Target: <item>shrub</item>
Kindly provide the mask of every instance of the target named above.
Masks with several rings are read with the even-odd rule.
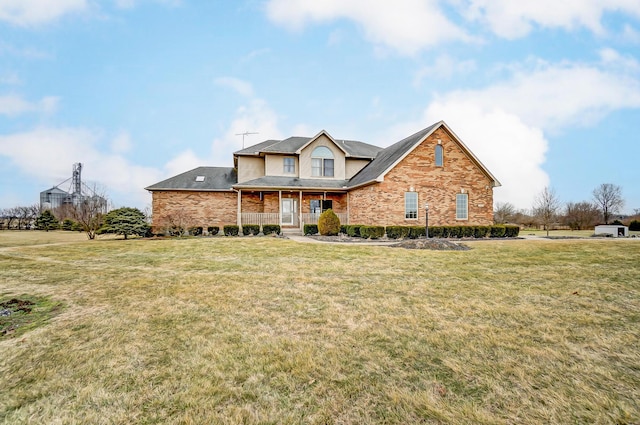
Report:
[[[303,227],[304,236],[305,235],[314,235],[318,233],[318,225],[316,224],[305,224]]]
[[[472,235],[476,238],[485,238],[489,233],[489,226],[475,226],[474,229],[474,235]]]
[[[244,224],[242,227],[242,232],[244,236],[253,235],[258,235],[260,231],[260,226],[257,224]]]
[[[409,234],[409,238],[412,239],[416,239],[420,237],[425,237],[426,235],[426,230],[425,226],[410,226]]]
[[[429,229],[429,237],[436,238],[442,238],[444,234],[444,227],[442,226],[430,226]]]
[[[384,226],[361,226],[360,231],[361,237],[367,239],[378,239],[384,236],[385,230]]]
[[[280,225],[274,224],[264,224],[263,227],[263,234],[266,235],[274,234],[278,235],[281,233],[281,229]]]
[[[510,225],[506,225],[505,228],[505,237],[518,237],[520,229],[520,227],[518,226]]]
[[[629,230],[632,231],[640,231],[640,221],[636,220],[634,220],[630,222],[629,226]]]
[[[361,237],[361,232],[360,234],[361,227],[364,225],[347,225],[346,227],[347,235],[351,237]]]
[[[326,236],[333,236],[338,235],[341,226],[339,219],[331,208],[323,212],[320,216],[318,220],[318,230],[321,235]]]
[[[220,229],[219,228],[218,226],[209,226],[207,229],[208,234],[211,236],[217,235],[218,234]]]
[[[490,237],[494,238],[495,237],[504,237],[506,231],[506,227],[502,225],[496,225],[490,227]]]
[[[225,236],[238,236],[239,232],[239,226],[237,225],[227,225],[223,226],[223,231]]]
[[[345,234],[346,236],[347,232],[347,226],[345,225],[341,225],[340,228],[340,232],[341,234]]]
[[[190,227],[188,230],[189,234],[193,236],[198,236],[202,235],[203,231],[203,227]]]
[[[406,226],[388,226],[386,229],[387,237],[391,239],[403,239],[408,237],[409,236],[410,228]]]
[[[451,238],[460,238],[462,230],[461,231],[461,226],[448,226],[448,237]]]
[[[474,237],[475,230],[475,226],[461,226],[461,237],[469,238]]]

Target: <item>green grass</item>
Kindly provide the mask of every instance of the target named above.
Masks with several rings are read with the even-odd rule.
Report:
[[[289,424],[460,423],[465,424],[640,423],[640,240],[526,240],[469,242],[471,251],[449,252],[406,250],[361,245],[303,244],[276,238],[196,238],[180,240],[137,240],[57,241],[55,245],[18,244],[12,247],[5,231],[0,236],[0,299],[26,294],[66,305],[62,312],[43,326],[17,337],[0,341],[0,421],[7,423],[204,423]]]

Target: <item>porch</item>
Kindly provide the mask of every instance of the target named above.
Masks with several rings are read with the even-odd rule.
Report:
[[[330,208],[335,212],[342,224],[348,224],[348,195],[344,193],[329,192],[277,190],[278,191],[238,190],[237,222],[240,227],[244,224],[256,224],[260,225],[271,224],[278,224],[284,229],[302,229],[305,224],[317,224],[321,213]]]

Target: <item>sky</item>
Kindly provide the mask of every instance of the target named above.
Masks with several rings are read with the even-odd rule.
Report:
[[[198,166],[233,166],[233,152],[243,147],[243,132],[246,147],[268,139],[315,135],[323,129],[337,139],[352,139],[385,147],[443,119],[503,185],[494,190],[494,201],[528,210],[544,187],[553,189],[562,203],[592,200],[592,190],[604,182],[621,186],[627,214],[640,206],[640,2],[636,0],[518,0],[235,0],[0,0],[0,209],[38,203],[40,192],[71,178],[73,163],[83,163],[82,180],[106,194],[114,207],[149,208],[152,196],[143,188]]]

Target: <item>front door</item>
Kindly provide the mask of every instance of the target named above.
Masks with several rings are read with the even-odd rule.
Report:
[[[293,225],[295,216],[296,208],[296,203],[294,199],[288,198],[283,198],[282,201],[281,211],[282,211],[281,217],[282,225]]]

